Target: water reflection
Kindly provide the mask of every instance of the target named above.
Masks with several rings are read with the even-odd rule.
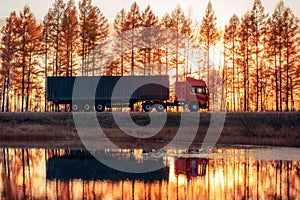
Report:
[[[91,180],[112,181],[114,182],[126,180],[149,182],[167,180],[168,176],[168,167],[163,168],[159,170],[149,173],[138,173],[140,174],[122,172],[106,166],[97,160],[87,151],[75,150],[71,150],[62,155],[57,154],[48,159],[46,163],[46,178],[51,180],[52,179],[69,180],[76,179]]]
[[[7,199],[300,199],[300,160],[258,160],[248,155],[251,149],[219,149],[215,151],[215,155],[231,155],[229,156],[216,156],[209,158],[200,158],[195,154],[191,155],[169,152],[164,155],[163,160],[168,167],[150,173],[134,174],[119,172],[100,163],[91,156],[87,151],[79,150],[45,149],[23,149],[3,148],[0,152],[0,199]],[[135,155],[137,162],[142,162],[145,157],[142,150],[125,150],[121,152],[113,152],[105,151],[111,157],[117,158]]]

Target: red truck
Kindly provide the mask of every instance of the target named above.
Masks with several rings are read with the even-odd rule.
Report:
[[[199,108],[206,109],[208,108],[209,95],[206,83],[202,80],[198,80],[190,77],[187,77],[185,82],[176,82],[175,85],[175,103],[182,106],[188,106],[189,110],[193,112],[195,112],[199,110]]]
[[[150,112],[154,108],[159,112],[163,112],[168,107],[182,106],[189,109],[192,112],[196,112],[200,109],[207,109],[208,107],[209,96],[206,84],[203,80],[199,80],[189,77],[183,82],[175,82],[175,100],[170,102],[169,76],[94,76],[92,77],[47,77],[47,85],[46,89],[47,99],[57,105],[62,104],[69,104],[72,111],[91,111],[95,110],[101,112],[108,108],[122,106],[127,103],[129,107],[133,110],[135,104],[142,102],[142,109],[146,112]],[[124,84],[118,85],[118,89],[114,89],[121,78]],[[131,92],[136,85],[142,86]],[[74,89],[75,83],[76,81],[76,86]]]

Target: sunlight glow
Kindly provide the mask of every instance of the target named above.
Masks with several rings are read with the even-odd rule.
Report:
[[[251,198],[259,197],[261,199],[268,199],[271,194],[281,195],[283,199],[299,199],[300,189],[300,180],[298,174],[299,161],[280,161],[266,160],[262,161],[256,160],[250,157],[246,157],[246,153],[241,150],[227,150],[233,154],[230,158],[222,157],[209,158],[206,162],[202,162],[196,158],[189,158],[192,160],[181,160],[184,162],[175,162],[175,156],[167,156],[168,166],[168,174],[162,174],[163,177],[158,176],[156,180],[148,182],[142,179],[124,179],[116,177],[116,180],[107,178],[97,180],[83,179],[79,179],[63,180],[59,178],[49,179],[46,176],[47,171],[46,164],[44,157],[44,150],[34,150],[22,151],[22,149],[9,149],[6,151],[0,151],[0,189],[1,190],[0,199],[2,194],[11,194],[10,199],[23,199],[23,193],[17,192],[21,189],[26,195],[36,199],[133,199],[167,199],[205,199],[209,198],[216,199],[224,198],[225,195],[228,199],[242,199],[246,193]],[[204,174],[202,173],[195,174],[193,170],[194,165],[188,165],[189,161],[195,161],[199,164],[207,169]],[[4,157],[6,162],[10,161],[9,169],[12,174],[8,174],[4,171]],[[59,152],[59,150],[49,150],[47,153],[49,158]],[[22,153],[24,159],[29,162],[22,162]],[[221,150],[218,154],[222,154]]]

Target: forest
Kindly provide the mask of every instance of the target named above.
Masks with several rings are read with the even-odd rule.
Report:
[[[125,7],[117,13],[113,23],[109,23],[99,7],[93,5],[92,0],[81,0],[76,6],[74,0],[70,0],[66,3],[62,0],[56,0],[42,20],[36,19],[29,6],[25,6],[23,10],[11,12],[1,30],[0,37],[0,104],[1,112],[36,112],[51,111],[54,107],[46,100],[45,89],[45,77],[50,76],[84,76],[169,75],[172,83],[183,80],[188,76],[202,79],[206,81],[210,92],[210,110],[217,111],[221,110],[246,112],[251,111],[259,112],[266,111],[300,111],[300,54],[299,47],[300,37],[299,20],[294,14],[291,9],[284,4],[283,0],[279,0],[273,13],[266,13],[261,0],[254,0],[253,5],[241,18],[234,14],[223,28],[218,28],[216,24],[217,19],[211,2],[204,6],[205,14],[201,22],[190,18],[189,13],[185,13],[179,4],[160,18],[153,12],[150,5],[143,11],[135,1],[126,11]]]

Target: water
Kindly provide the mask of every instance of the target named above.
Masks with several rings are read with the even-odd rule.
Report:
[[[300,154],[299,149],[281,148],[225,148],[215,149],[208,157],[202,158],[199,152],[189,152],[177,150],[165,152],[159,157],[166,167],[151,173],[134,174],[117,171],[102,164],[86,151],[80,150],[54,149],[33,149],[1,148],[0,153],[0,199],[7,199],[190,199],[300,199]],[[141,163],[148,159],[154,159],[152,152],[146,152],[141,149],[125,150],[103,150],[104,155],[111,159],[134,159],[137,163]]]

